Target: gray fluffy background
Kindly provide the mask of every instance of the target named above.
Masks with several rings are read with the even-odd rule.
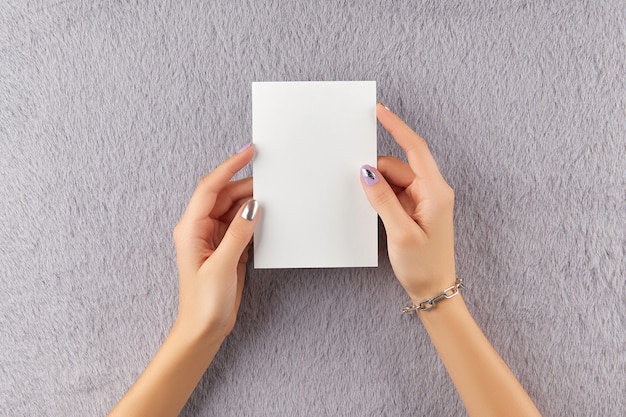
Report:
[[[0,416],[81,416],[106,414],[143,370],[171,327],[177,307],[177,276],[171,232],[199,178],[251,139],[251,82],[271,80],[377,80],[378,96],[427,139],[444,175],[456,191],[456,249],[458,274],[467,280],[466,300],[478,323],[546,416],[623,416],[626,387],[625,321],[626,174],[625,1],[334,1],[171,1],[32,1],[0,5]],[[371,269],[249,271],[237,325],[183,411],[183,416],[464,415],[463,407],[419,320],[398,314],[408,299],[391,273],[381,228],[380,268]],[[379,128],[379,154],[401,155],[389,135]]]

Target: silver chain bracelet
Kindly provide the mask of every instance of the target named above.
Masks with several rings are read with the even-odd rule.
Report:
[[[426,311],[430,310],[435,307],[437,303],[443,300],[452,298],[459,294],[459,288],[464,288],[461,278],[457,278],[455,285],[452,286],[446,289],[441,293],[431,298],[422,301],[416,304],[413,304],[402,309],[402,313],[407,314],[415,313],[419,310],[420,311]]]

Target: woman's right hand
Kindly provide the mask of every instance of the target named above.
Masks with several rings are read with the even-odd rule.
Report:
[[[368,199],[383,221],[387,235],[389,258],[396,276],[415,304],[436,295],[456,282],[454,251],[453,212],[454,200],[454,192],[441,175],[434,159],[425,141],[410,128],[396,115],[379,102],[377,106],[377,117],[380,122],[406,153],[409,165],[395,158],[384,156],[378,158],[378,170],[367,165],[361,168],[361,180]]]

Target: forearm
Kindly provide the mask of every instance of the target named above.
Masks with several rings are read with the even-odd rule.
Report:
[[[440,303],[432,310],[418,313],[434,344],[465,405],[469,416],[542,416],[534,404],[508,367],[486,338],[474,320],[460,295]]]
[[[109,417],[122,416],[177,416],[180,412],[221,345],[222,339],[218,337],[214,338],[207,338],[191,337],[175,325],[163,344],[141,376],[111,412]]]

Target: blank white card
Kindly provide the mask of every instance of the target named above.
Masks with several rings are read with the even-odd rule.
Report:
[[[360,183],[360,167],[365,164],[376,166],[377,153],[376,130],[376,85],[374,81],[348,82],[252,82],[252,118],[253,142],[256,152],[253,164],[253,193],[262,210],[254,237],[254,268],[375,267],[378,261],[378,249],[377,214],[368,203]]]

